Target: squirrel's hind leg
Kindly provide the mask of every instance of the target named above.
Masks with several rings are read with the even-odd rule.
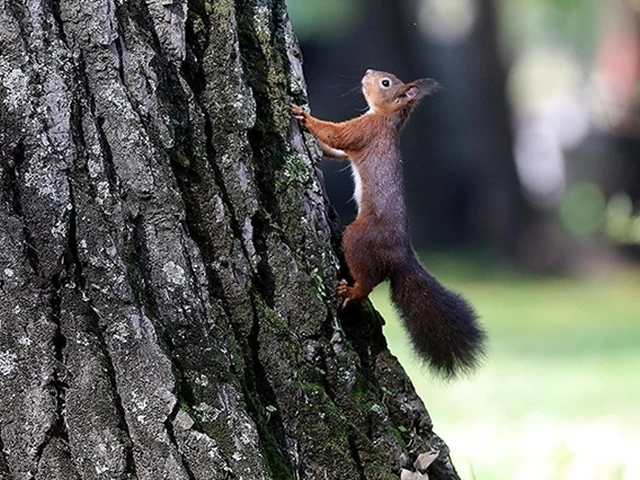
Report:
[[[344,298],[343,307],[347,306],[350,302],[366,298],[376,286],[384,280],[383,264],[375,253],[377,249],[373,246],[374,239],[371,229],[359,224],[358,220],[348,226],[344,233],[342,241],[346,262],[354,282],[350,287],[345,279],[338,283],[337,294]]]

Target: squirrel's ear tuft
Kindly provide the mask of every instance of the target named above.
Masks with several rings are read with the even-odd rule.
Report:
[[[433,93],[439,88],[438,82],[432,79],[426,78],[417,80],[406,85],[406,89],[403,94],[410,100],[414,100]]]

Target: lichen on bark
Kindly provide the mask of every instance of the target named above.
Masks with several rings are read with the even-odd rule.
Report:
[[[0,479],[96,479],[397,479],[419,454],[437,447],[442,452],[429,471],[433,479],[457,479],[445,445],[433,434],[430,419],[400,365],[388,351],[381,330],[382,320],[368,302],[348,316],[340,316],[333,293],[341,265],[335,219],[323,195],[315,145],[290,119],[289,103],[306,100],[299,51],[282,0],[36,1],[24,4],[7,0],[0,11],[0,255],[0,398]]]

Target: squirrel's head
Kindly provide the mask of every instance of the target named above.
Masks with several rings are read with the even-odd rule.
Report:
[[[371,111],[383,111],[391,113],[405,108],[406,107],[412,108],[420,99],[436,90],[440,86],[435,80],[427,78],[417,80],[407,83],[403,82],[393,74],[374,70],[368,69],[362,80],[362,90]]]

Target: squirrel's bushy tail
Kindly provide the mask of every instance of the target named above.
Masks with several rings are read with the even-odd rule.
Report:
[[[447,289],[432,276],[421,266],[414,256],[391,276],[391,290],[393,302],[400,311],[415,348],[421,356],[435,372],[446,378],[451,378],[468,371],[477,366],[484,354],[485,333],[478,323],[477,316],[472,306],[458,294]]]

